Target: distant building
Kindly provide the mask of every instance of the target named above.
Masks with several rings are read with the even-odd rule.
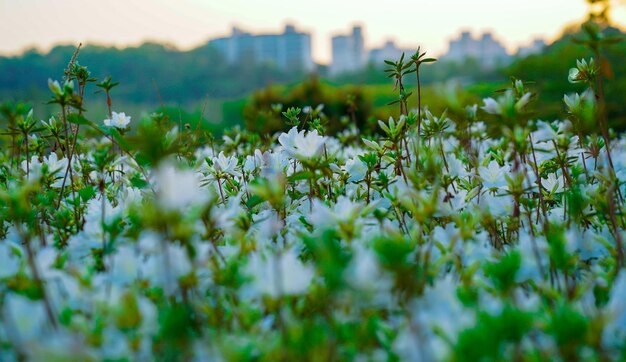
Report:
[[[233,27],[231,36],[210,40],[209,44],[215,47],[225,58],[229,63],[244,62],[251,62],[259,64],[273,64],[282,69],[302,69],[308,71],[314,69],[314,64],[311,54],[311,37],[310,33],[302,32],[298,32],[293,25],[287,25],[282,34],[253,34],[243,31],[236,27]]]
[[[546,46],[546,42],[542,39],[538,38],[534,39],[530,45],[523,47],[519,47],[516,54],[517,57],[524,57],[535,54],[541,53]]]
[[[463,31],[459,38],[450,41],[448,53],[441,60],[461,62],[470,58],[476,59],[486,68],[492,68],[500,64],[507,63],[510,57],[502,44],[494,38],[492,33],[488,32],[484,33],[481,38],[474,38],[469,31]]]
[[[384,66],[384,60],[390,60],[395,61],[399,59],[404,52],[405,58],[409,59],[408,58],[415,53],[416,49],[406,49],[398,48],[393,40],[389,40],[380,48],[375,48],[370,50],[368,59],[369,63],[379,67]]]
[[[330,66],[330,73],[334,75],[345,72],[356,71],[363,68],[366,64],[366,57],[362,27],[358,26],[354,26],[352,29],[352,33],[348,35],[340,35],[332,37],[332,62]]]

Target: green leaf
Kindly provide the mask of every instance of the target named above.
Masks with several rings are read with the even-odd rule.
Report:
[[[83,201],[87,202],[88,201],[94,197],[96,193],[94,186],[90,185],[78,190],[79,195]]]
[[[487,263],[484,268],[485,274],[490,277],[497,288],[502,291],[507,291],[516,284],[515,277],[521,265],[521,254],[517,251],[512,251],[502,257],[499,261],[492,263]]]
[[[100,126],[101,127],[97,127],[102,133],[111,137],[122,149],[127,151],[130,149],[130,145],[128,143],[116,128],[112,127]]]
[[[250,209],[264,202],[265,202],[265,200],[257,195],[253,195],[247,200],[246,205],[248,209]]]
[[[136,188],[141,189],[146,188],[144,187],[148,186],[148,182],[145,180],[143,178],[140,174],[134,174],[130,179],[131,185]]]
[[[391,134],[391,130],[390,129],[385,123],[380,120],[379,119],[378,123],[382,130],[387,134]]]
[[[318,237],[305,237],[303,240],[306,247],[313,259],[316,269],[318,269],[326,284],[331,289],[335,289],[341,286],[344,281],[343,276],[343,272],[348,265],[352,256],[348,249],[344,248],[335,230],[330,229],[325,231]]]
[[[394,269],[400,267],[407,262],[408,255],[413,251],[414,245],[403,238],[381,236],[374,239],[373,244],[374,249],[378,256],[379,260],[383,266],[390,269]]]
[[[95,124],[91,121],[90,121],[83,116],[76,113],[71,114],[67,116],[67,121],[70,123],[78,125],[84,125],[95,126]]]
[[[288,181],[293,182],[303,180],[307,180],[315,176],[314,172],[308,171],[301,171],[293,174],[288,177]]]
[[[572,349],[570,352],[575,353],[576,344],[583,342],[587,331],[589,322],[583,315],[568,305],[562,305],[556,309],[549,327],[558,345],[562,347]]]

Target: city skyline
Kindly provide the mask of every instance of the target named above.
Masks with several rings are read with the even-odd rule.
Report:
[[[233,27],[230,35],[211,39],[208,44],[216,49],[228,63],[234,64],[243,61],[260,64],[272,64],[282,69],[297,69],[310,72],[316,68],[311,52],[311,34],[298,28],[292,24],[287,24],[281,33],[253,33],[237,27]],[[332,51],[332,59],[328,69],[330,75],[334,76],[363,69],[368,65],[381,66],[386,59],[397,59],[405,53],[408,57],[415,52],[415,48],[400,48],[392,41],[387,41],[383,47],[366,47],[366,38],[363,34],[365,29],[361,26],[354,26],[348,31],[331,37]],[[519,47],[515,53],[509,53],[493,33],[487,32],[477,35],[465,30],[449,41],[447,52],[438,58],[443,61],[461,62],[470,58],[478,60],[484,69],[491,69],[508,63],[517,55],[528,55],[539,52],[547,45],[543,39],[535,39],[529,46]]]
[[[434,56],[439,56],[447,51],[448,42],[463,30],[469,30],[474,33],[493,32],[505,45],[508,52],[512,53],[520,46],[530,45],[534,38],[540,37],[549,41],[557,37],[566,25],[584,18],[588,7],[584,1],[560,0],[549,1],[529,0],[525,2],[503,1],[496,4],[487,0],[477,0],[468,5],[465,1],[442,0],[434,4],[419,5],[409,1],[400,1],[397,6],[407,9],[402,12],[395,12],[380,5],[361,5],[355,0],[338,3],[327,0],[318,0],[316,8],[307,3],[296,6],[286,0],[233,0],[226,3],[196,0],[112,0],[105,3],[92,0],[64,0],[60,1],[30,0],[14,1],[0,0],[0,46],[0,54],[13,55],[33,46],[44,51],[57,44],[82,43],[121,46],[133,46],[148,41],[168,43],[185,50],[204,44],[210,39],[227,35],[234,25],[255,33],[276,33],[290,22],[311,35],[313,60],[318,63],[327,64],[331,62],[331,38],[344,32],[347,27],[363,25],[367,48],[380,48],[391,38],[401,49],[420,46]],[[614,9],[612,17],[618,24],[626,24],[626,8],[621,6]],[[451,6],[457,9],[453,14],[449,11]]]
[[[227,62],[234,63],[244,60],[259,63],[273,63],[283,69],[291,69],[295,68],[302,69],[306,71],[311,71],[315,68],[311,53],[311,37],[309,33],[302,32],[293,25],[286,25],[283,33],[259,34],[251,33],[237,27],[233,28],[231,34],[228,36],[211,39],[208,44],[218,50],[224,57]]]

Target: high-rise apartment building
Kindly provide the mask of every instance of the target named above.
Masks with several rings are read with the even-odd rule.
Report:
[[[506,50],[502,44],[494,38],[492,33],[488,32],[483,33],[482,38],[474,38],[469,31],[463,31],[459,38],[451,40],[449,44],[449,50],[442,60],[461,62],[470,58],[475,59],[481,63],[484,68],[492,68],[500,64],[504,64],[509,60],[509,56]]]
[[[405,56],[405,59],[409,59],[411,55],[415,54],[416,49],[399,48],[393,40],[388,40],[382,47],[378,48],[371,49],[369,52],[368,62],[378,67],[385,66],[384,61],[389,60],[395,61],[399,59],[404,52]]]
[[[330,66],[330,74],[336,74],[353,71],[356,71],[363,68],[366,64],[366,57],[362,27],[360,26],[353,26],[351,34],[345,35],[339,35],[332,37],[332,62]]]
[[[273,64],[282,69],[301,69],[307,71],[313,70],[314,66],[311,53],[311,37],[310,33],[297,31],[293,25],[287,25],[282,33],[278,34],[253,34],[243,31],[236,27],[233,28],[230,36],[214,39],[208,43],[215,47],[225,58],[230,63],[245,62]]]
[[[518,57],[525,57],[534,54],[541,53],[546,46],[546,42],[542,39],[540,38],[536,38],[527,46],[522,46],[518,48],[516,55]]]

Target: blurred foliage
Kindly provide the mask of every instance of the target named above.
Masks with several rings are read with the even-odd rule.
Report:
[[[254,93],[244,108],[243,115],[246,126],[249,130],[265,134],[286,130],[290,128],[283,117],[281,111],[293,107],[303,108],[309,105],[323,105],[321,118],[330,133],[336,133],[345,128],[347,124],[354,122],[361,130],[369,127],[366,117],[372,113],[372,100],[366,100],[363,88],[350,86],[342,87],[333,87],[323,83],[316,77],[312,77],[289,89],[282,87],[269,87]]]
[[[159,108],[181,124],[195,125],[202,118],[202,128],[221,134],[225,128],[245,124],[248,129],[266,134],[287,129],[280,112],[272,111],[272,105],[282,104],[284,108],[324,104],[324,121],[330,133],[336,133],[352,122],[365,131],[375,129],[375,120],[391,115],[397,117],[398,110],[384,106],[397,98],[391,92],[392,85],[381,70],[384,64],[369,64],[364,70],[328,78],[326,67],[320,66],[317,74],[310,77],[297,69],[281,70],[270,64],[258,65],[248,63],[228,64],[215,49],[206,45],[187,51],[180,51],[170,46],[153,43],[146,43],[140,46],[122,49],[91,45],[82,48],[78,57],[79,63],[90,64],[91,74],[100,80],[109,75],[115,80],[125,80],[112,91],[113,108],[139,117]],[[538,54],[514,60],[512,64],[500,70],[487,69],[473,59],[458,63],[443,61],[425,66],[420,75],[423,88],[423,100],[436,114],[449,107],[455,113],[455,105],[472,102],[480,104],[480,98],[491,96],[507,82],[510,76],[533,83],[531,89],[539,95],[533,103],[534,109],[530,116],[538,114],[549,120],[567,118],[563,102],[563,93],[581,92],[584,85],[568,83],[566,75],[575,60],[594,56],[585,47],[571,42],[580,28],[578,24],[566,29],[563,36]],[[56,46],[47,55],[33,49],[15,57],[0,57],[0,102],[27,101],[34,105],[36,118],[47,118],[54,110],[53,106],[43,105],[47,99],[47,78],[60,75],[75,50],[73,46]],[[610,66],[606,81],[607,109],[610,126],[618,130],[626,130],[626,112],[621,95],[626,94],[626,64],[623,60],[626,53],[626,42],[607,47],[604,55]],[[108,114],[104,94],[94,94],[96,87],[88,86],[85,95],[91,116],[103,118]],[[589,17],[601,24],[610,22],[606,11],[607,1],[594,1]],[[415,77],[405,77],[404,84],[407,90],[415,90]],[[622,34],[617,28],[605,27],[605,34]],[[416,97],[410,97],[408,108],[416,108]],[[494,119],[487,117],[486,122],[493,124]],[[354,105],[347,105],[350,97]],[[192,113],[180,112],[182,108]]]
[[[502,80],[502,75],[496,70],[483,67],[477,59],[470,58],[463,62],[446,61],[442,60],[436,64],[425,64],[420,74],[422,85],[424,85],[452,80],[477,82],[494,81]],[[340,74],[330,81],[335,84],[389,84],[389,80],[383,71],[384,63],[379,64],[369,63],[367,67],[362,71]],[[403,81],[407,87],[416,85],[416,79],[413,77],[408,77]]]
[[[569,30],[565,33],[563,37],[547,47],[542,54],[533,55],[515,62],[505,70],[505,74],[529,81],[535,82],[535,87],[540,95],[539,100],[535,104],[535,113],[540,114],[548,119],[560,119],[565,118],[565,107],[563,101],[563,93],[583,92],[584,84],[571,84],[564,75],[568,74],[568,69],[577,59],[588,58],[594,56],[589,49],[583,45],[576,44],[572,41],[580,33]],[[606,48],[604,55],[607,61],[603,64],[608,70],[606,76],[605,88],[608,117],[610,126],[620,130],[626,129],[626,107],[624,107],[624,96],[626,89],[626,42],[622,41]],[[624,35],[618,29],[609,27],[604,30],[605,35]]]
[[[362,133],[366,134],[379,131],[377,120],[385,120],[390,116],[396,118],[401,115],[397,106],[389,106],[390,102],[397,100],[397,95],[392,93],[393,83],[388,80],[383,84],[342,85],[315,77],[311,77],[296,85],[275,85],[258,91],[238,102],[224,103],[224,116],[233,121],[238,121],[237,107],[243,107],[243,121],[249,130],[267,135],[279,131],[287,130],[291,128],[279,111],[294,107],[302,108],[307,105],[323,105],[323,121],[331,134],[336,134],[352,124],[356,125]],[[463,108],[457,109],[459,104],[478,104],[483,97],[491,96],[499,89],[506,85],[506,81],[482,82],[465,85],[459,81],[451,81],[446,83],[431,84],[422,88],[422,104],[428,104],[429,109],[436,113],[440,113],[447,109],[453,115],[465,114]],[[417,109],[417,97],[409,97],[408,102],[408,110]],[[416,86],[408,81],[410,91]]]
[[[94,45],[82,46],[78,59],[80,63],[90,65],[91,74],[99,80],[111,75],[114,80],[124,80],[121,85],[115,88],[112,95],[114,106],[117,99],[124,99],[124,105],[145,105],[141,110],[152,110],[163,101],[169,104],[178,103],[202,102],[206,99],[220,99],[238,97],[275,82],[283,83],[302,79],[303,73],[295,69],[281,70],[270,64],[259,65],[249,64],[228,64],[215,49],[207,45],[187,51],[180,51],[170,46],[153,43],[146,43],[139,46],[121,49]],[[51,78],[59,78],[75,50],[75,46],[56,46],[47,55],[31,48],[21,55],[12,57],[0,57],[0,102],[6,101],[29,100],[38,106],[47,101],[48,93],[46,79]],[[85,92],[87,102],[93,104],[95,100],[101,100],[102,108],[93,113],[104,116],[105,99],[103,94],[92,94],[97,90],[93,87]]]

